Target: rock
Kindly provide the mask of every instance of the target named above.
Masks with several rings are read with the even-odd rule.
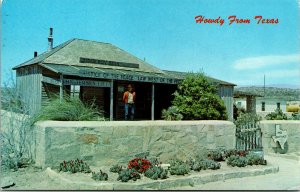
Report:
[[[170,166],[170,164],[161,164],[161,167],[165,169],[168,169]]]
[[[5,177],[1,179],[1,187],[2,189],[11,187],[15,185],[15,183],[13,181],[11,177]]]

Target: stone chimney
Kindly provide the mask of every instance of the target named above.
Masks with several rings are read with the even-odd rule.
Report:
[[[38,53],[36,50],[34,53],[34,58],[37,57]]]
[[[48,39],[48,51],[51,51],[53,48],[53,37],[52,36],[53,32],[53,28],[50,28],[50,33]]]

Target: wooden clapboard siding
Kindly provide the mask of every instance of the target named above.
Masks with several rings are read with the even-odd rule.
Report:
[[[41,107],[41,88],[42,90],[41,81],[41,69],[39,66],[35,65],[31,65],[17,69],[16,82],[17,90],[24,102],[29,114],[32,115],[39,111]]]
[[[218,93],[220,97],[221,97],[224,102],[227,112],[228,116],[228,120],[233,120],[233,101],[234,103],[233,98],[233,86],[228,86],[220,85],[219,88]]]

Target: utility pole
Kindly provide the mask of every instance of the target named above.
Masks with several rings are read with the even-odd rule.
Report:
[[[265,73],[264,75],[264,98],[265,96]]]

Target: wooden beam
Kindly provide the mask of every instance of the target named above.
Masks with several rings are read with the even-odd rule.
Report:
[[[154,110],[155,98],[154,100],[155,92],[155,85],[156,84],[152,83],[152,98],[151,113],[151,119],[153,122],[154,118]]]
[[[111,80],[110,93],[110,121],[113,121],[113,95],[114,97],[113,92],[114,85],[113,87],[114,80]]]
[[[64,75],[60,74],[60,101],[62,101],[63,97],[63,76]]]

